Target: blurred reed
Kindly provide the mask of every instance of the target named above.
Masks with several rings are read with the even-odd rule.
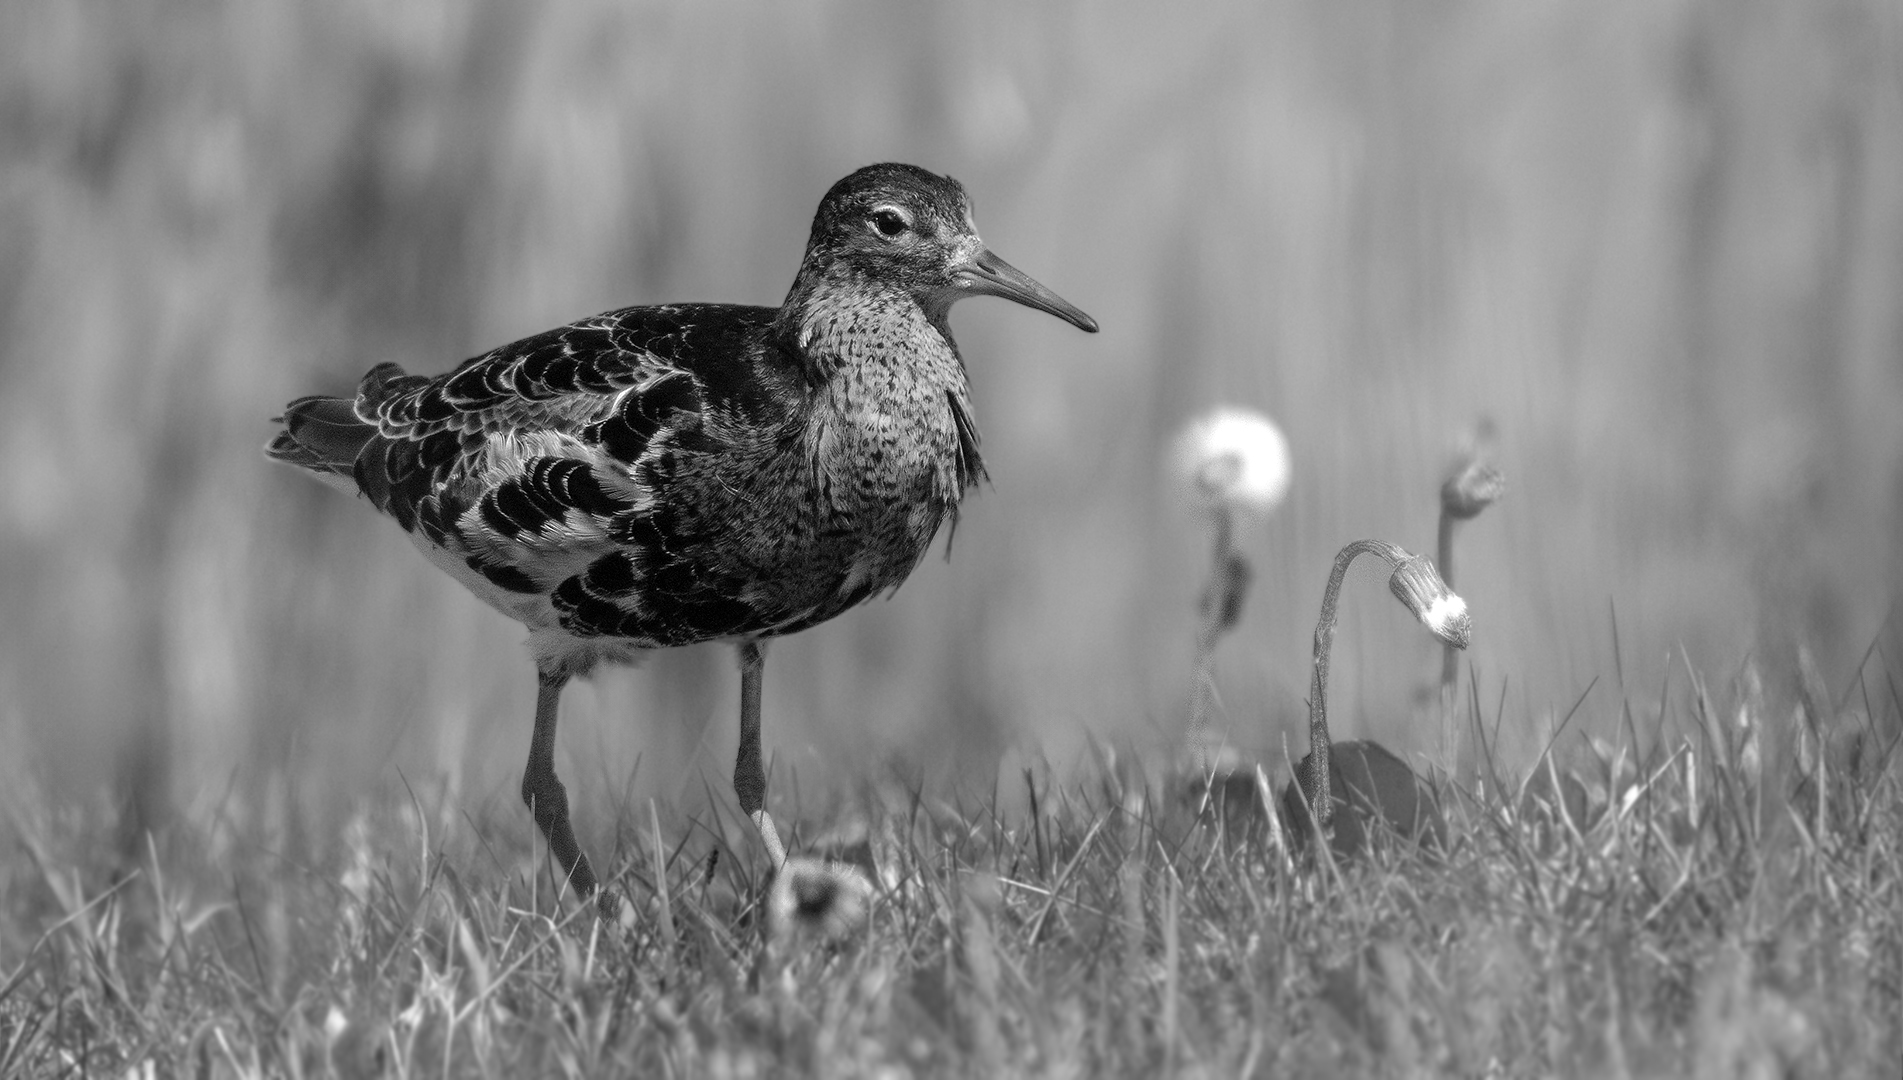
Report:
[[[1849,675],[1903,593],[1903,322],[1903,47],[1894,4],[1242,2],[1185,12],[1136,4],[956,5],[917,11],[872,5],[71,3],[0,5],[0,741],[54,791],[115,789],[144,811],[334,817],[371,783],[400,791],[396,774],[478,805],[510,800],[531,705],[519,630],[428,569],[387,522],[260,457],[269,415],[293,395],[339,389],[381,359],[430,373],[500,342],[614,305],[688,298],[777,303],[795,268],[812,208],[832,180],[874,159],[912,160],[965,181],[997,250],[1102,318],[1094,340],[1000,304],[959,309],[994,485],[967,508],[950,564],[932,558],[898,597],[776,646],[766,732],[779,790],[899,759],[989,784],[1001,754],[1022,743],[1068,761],[1088,730],[1165,748],[1181,729],[1203,550],[1195,517],[1172,500],[1165,444],[1182,419],[1216,401],[1263,407],[1284,419],[1297,467],[1288,507],[1248,540],[1258,591],[1224,662],[1225,726],[1260,750],[1300,732],[1310,588],[1341,542],[1368,533],[1427,548],[1445,456],[1476,415],[1493,416],[1516,493],[1462,543],[1462,591],[1476,611],[1476,697],[1505,700],[1504,746],[1530,759],[1551,723],[1596,675],[1657,687],[1676,660],[1721,671],[1753,652],[1785,699],[1803,646],[1834,686]],[[570,783],[697,801],[731,756],[733,705],[725,650],[674,653],[569,698]],[[1337,655],[1336,732],[1427,749],[1436,651],[1400,622],[1348,612]],[[1385,603],[1374,588],[1352,588],[1349,608]],[[1363,706],[1413,699],[1418,716]]]

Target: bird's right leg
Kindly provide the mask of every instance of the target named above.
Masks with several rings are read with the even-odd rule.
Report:
[[[567,880],[583,899],[596,892],[598,881],[588,861],[576,841],[571,825],[565,788],[555,774],[553,762],[558,706],[561,693],[569,677],[565,671],[538,671],[538,694],[533,736],[521,788],[522,796],[548,843]]]
[[[785,862],[785,851],[771,817],[765,809],[766,777],[761,755],[761,704],[764,657],[764,648],[758,641],[749,641],[738,646],[742,675],[741,700],[741,729],[734,776],[736,794],[742,810],[756,826],[776,874]]]

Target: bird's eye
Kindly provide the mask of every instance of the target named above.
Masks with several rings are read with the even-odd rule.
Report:
[[[879,233],[887,237],[897,237],[909,227],[906,219],[896,210],[889,208],[881,208],[872,214],[872,223]]]

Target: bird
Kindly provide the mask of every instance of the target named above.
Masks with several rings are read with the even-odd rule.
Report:
[[[633,664],[653,650],[719,640],[738,649],[741,721],[733,788],[777,875],[787,854],[765,805],[766,777],[761,758],[761,692],[766,644],[898,589],[944,527],[954,529],[962,498],[985,477],[966,369],[947,320],[953,303],[968,296],[1000,296],[1096,333],[1096,320],[996,255],[980,239],[964,185],[910,164],[863,166],[834,184],[819,203],[796,277],[779,307],[704,302],[633,306],[596,315],[493,349],[432,378],[383,362],[363,376],[352,397],[304,396],[285,405],[265,454],[362,497],[403,529],[427,558],[490,606],[525,625],[539,685],[521,794],[570,887],[611,917],[613,900],[575,839],[567,796],[552,760],[562,689],[603,664]]]

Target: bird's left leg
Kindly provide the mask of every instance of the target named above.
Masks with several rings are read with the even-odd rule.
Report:
[[[541,670],[538,674],[538,693],[533,735],[527,763],[522,779],[521,794],[560,865],[565,878],[583,899],[597,892],[598,879],[576,840],[570,823],[568,800],[564,786],[555,774],[553,762],[559,698],[569,676],[561,670]]]
[[[771,817],[764,808],[766,777],[761,756],[761,693],[764,659],[764,646],[755,640],[739,645],[741,673],[740,737],[734,775],[734,785],[739,804],[755,825],[767,850],[776,874],[785,861],[785,852]]]

